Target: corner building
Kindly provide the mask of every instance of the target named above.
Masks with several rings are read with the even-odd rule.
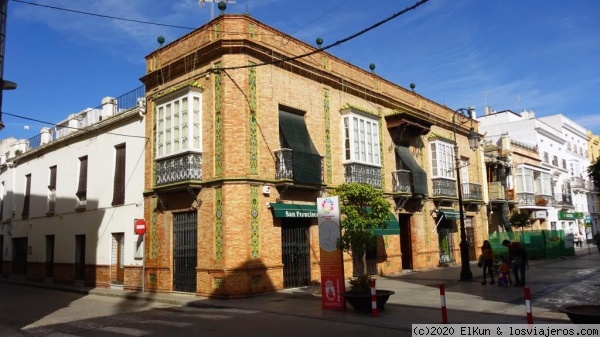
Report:
[[[386,227],[377,231],[379,244],[376,250],[367,254],[367,264],[372,273],[385,274],[458,262],[459,250],[457,189],[453,157],[453,111],[283,33],[245,15],[221,15],[205,25],[148,55],[146,75],[141,79],[146,88],[147,106],[146,131],[153,148],[146,152],[145,219],[149,226],[146,236],[146,289],[158,292],[180,291],[215,297],[235,297],[310,284],[320,280],[319,253],[316,200],[343,182],[364,182],[383,189],[390,201],[392,217]],[[460,154],[467,230],[472,246],[471,258],[475,260],[475,248],[487,235],[486,211],[482,193],[482,152],[470,150],[466,137],[470,124],[456,126]],[[345,271],[347,278],[353,274],[350,258],[345,256]]]

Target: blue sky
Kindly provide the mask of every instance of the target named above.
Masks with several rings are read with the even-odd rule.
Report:
[[[534,110],[538,117],[560,113],[565,115],[596,134],[600,134],[600,0],[561,1],[557,0],[431,0],[423,5],[341,45],[327,50],[334,55],[367,70],[372,62],[376,65],[375,73],[407,89],[412,82],[416,84],[415,90],[424,96],[455,109],[473,105],[481,115],[486,104],[496,110]],[[3,112],[55,123],[88,107],[97,107],[104,96],[116,97],[140,86],[145,70],[145,56],[158,47],[157,36],[165,36],[167,44],[191,30],[121,21],[57,10],[9,0],[4,72],[4,78],[18,83],[17,90],[4,92]],[[238,0],[225,11],[231,14],[247,13],[266,24],[313,45],[317,37],[323,38],[326,45],[347,37],[414,4],[417,0],[336,0],[326,1]],[[211,20],[210,3],[201,8],[196,0],[22,0],[38,4],[123,18],[196,28]],[[2,116],[5,126],[0,137],[30,138],[38,134],[43,124],[6,115]]]

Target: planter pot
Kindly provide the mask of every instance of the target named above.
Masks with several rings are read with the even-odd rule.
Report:
[[[565,305],[558,308],[559,311],[564,313],[568,316],[572,323],[577,324],[597,324],[600,320],[600,305]]]
[[[353,307],[355,311],[363,313],[369,313],[372,311],[371,296],[370,294],[358,294],[345,292],[341,294],[345,299],[347,303]],[[388,300],[391,295],[395,294],[395,291],[383,290],[376,290],[376,297],[377,307],[378,311],[383,311],[385,304]]]

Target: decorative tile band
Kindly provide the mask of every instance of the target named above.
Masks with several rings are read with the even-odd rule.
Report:
[[[259,200],[258,202],[259,194],[259,186],[250,186],[251,208],[251,220],[250,224],[251,228],[251,258],[260,258],[260,244],[259,221]]]
[[[323,93],[324,103],[324,108],[325,130],[325,145],[326,147],[325,152],[326,182],[330,184],[332,183],[332,160],[331,137],[330,112],[330,97],[328,89],[324,89]]]
[[[215,190],[215,251],[215,259],[220,261],[223,257],[223,227],[222,223],[223,209],[223,202],[222,200],[223,196],[222,187],[216,187]]]

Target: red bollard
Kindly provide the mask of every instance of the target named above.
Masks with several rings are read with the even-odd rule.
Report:
[[[440,284],[439,286],[440,292],[441,305],[442,315],[442,322],[443,324],[447,324],[448,322],[446,305],[445,294],[445,289],[444,284]]]
[[[377,317],[378,315],[377,307],[376,288],[376,283],[374,279],[371,279],[370,282],[371,293],[372,313],[372,317]]]
[[[531,296],[530,289],[529,287],[525,287],[524,289],[525,303],[527,315],[527,323],[529,324],[533,324],[533,320],[531,302],[530,304]]]

